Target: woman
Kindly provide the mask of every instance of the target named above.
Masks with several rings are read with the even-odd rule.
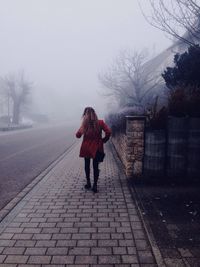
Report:
[[[93,159],[93,163],[94,183],[92,189],[94,193],[97,193],[97,183],[99,175],[99,155],[102,155],[103,152],[104,154],[103,143],[106,143],[109,139],[111,134],[111,130],[109,128],[105,123],[103,120],[98,120],[98,118],[96,114],[94,109],[91,107],[86,107],[83,114],[82,118],[83,118],[81,127],[80,128],[77,132],[75,137],[80,138],[83,134],[83,141],[80,150],[80,157],[84,157],[85,163],[85,171],[87,182],[85,186],[86,190],[91,188],[90,175],[90,163],[91,159]],[[102,136],[102,129],[105,133],[105,137],[103,139]]]

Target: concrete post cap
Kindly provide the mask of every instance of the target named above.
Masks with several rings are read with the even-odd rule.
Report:
[[[124,116],[129,120],[145,120],[146,118],[146,116],[136,116],[126,115],[128,116]]]

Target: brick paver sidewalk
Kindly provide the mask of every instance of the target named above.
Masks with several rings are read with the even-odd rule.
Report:
[[[56,166],[20,202],[0,224],[0,266],[35,266],[113,266],[152,267],[157,266],[149,244],[140,218],[135,204],[127,185],[125,177],[120,174],[119,168],[114,159],[110,150],[107,148],[105,162],[100,166],[101,170],[99,182],[99,193],[95,194],[84,189],[85,179],[83,168],[83,160],[78,158],[79,145],[76,145]]]

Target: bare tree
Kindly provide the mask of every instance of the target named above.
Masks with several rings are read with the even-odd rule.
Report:
[[[107,92],[104,94],[107,96],[115,97],[120,107],[129,106],[134,106],[144,108],[148,103],[152,102],[155,97],[153,90],[158,84],[161,79],[160,73],[158,76],[148,71],[144,66],[148,59],[148,54],[146,50],[139,52],[133,52],[126,50],[122,50],[119,54],[115,61],[113,63],[105,72],[99,74],[99,79],[103,87],[107,89]]]
[[[10,103],[10,99],[12,102],[12,122],[15,124],[19,124],[21,109],[27,104],[29,100],[29,96],[32,88],[32,84],[25,79],[23,71],[22,73],[16,76],[17,75],[8,75],[2,78],[1,79],[1,85],[3,89],[4,95],[8,99],[8,103]]]
[[[193,45],[200,41],[200,0],[167,0],[169,1],[161,0],[150,0],[148,1],[151,7],[151,14],[146,14],[148,13],[143,5],[138,1],[140,6],[143,14],[147,21],[153,26],[168,34],[170,36],[179,40],[180,40],[189,45]]]

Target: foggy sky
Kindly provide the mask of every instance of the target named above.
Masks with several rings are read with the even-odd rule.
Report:
[[[170,42],[163,33],[147,24],[141,13],[136,0],[0,0],[0,32],[1,36],[0,49],[0,76],[19,71],[24,70],[26,77],[34,83],[33,97],[34,101],[34,106],[37,111],[55,116],[58,115],[68,119],[81,116],[82,110],[84,106],[90,105],[94,106],[100,115],[104,114],[106,100],[100,96],[101,86],[97,77],[98,72],[104,70],[118,54],[121,49],[128,48],[137,50],[146,47],[152,49],[154,48],[157,53],[169,46]],[[143,3],[148,3],[148,0],[142,0]]]

